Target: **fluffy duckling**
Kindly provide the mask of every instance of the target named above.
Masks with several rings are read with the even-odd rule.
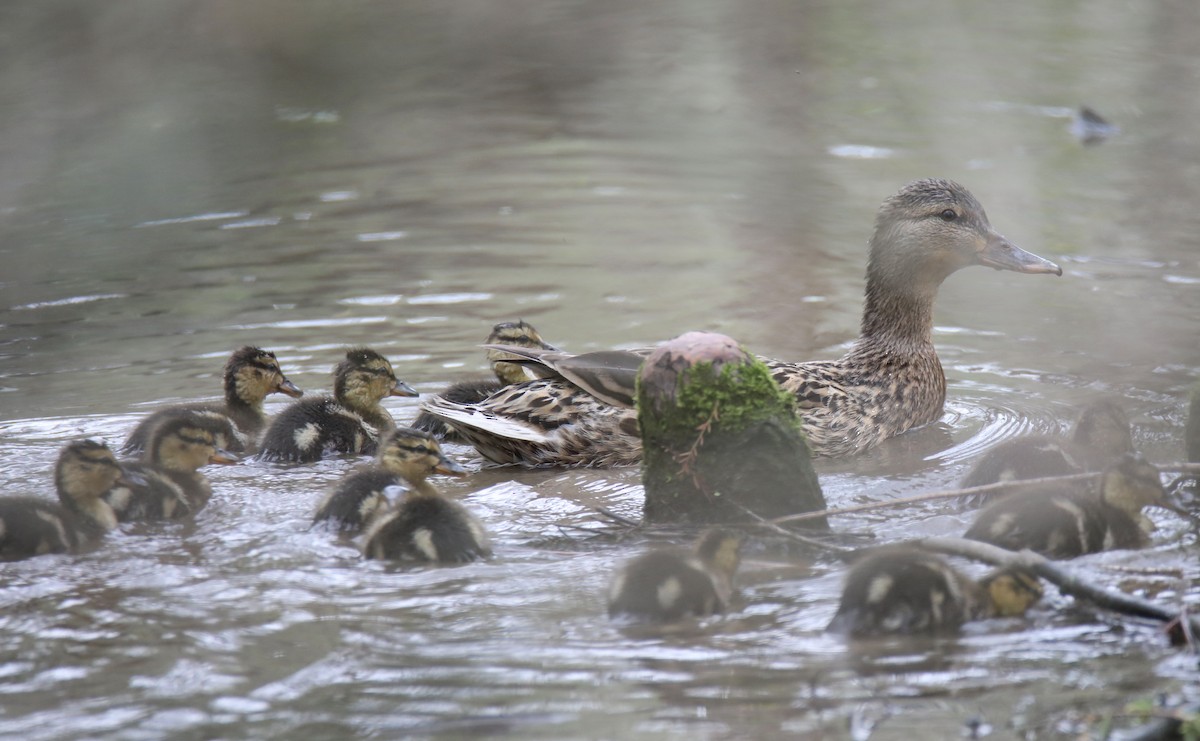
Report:
[[[1064,559],[1105,550],[1142,548],[1147,542],[1147,533],[1155,527],[1141,512],[1145,506],[1154,506],[1179,511],[1167,501],[1157,469],[1138,454],[1126,454],[1108,468],[1093,481],[1052,483],[1033,485],[1009,495],[983,509],[964,536],[1011,550],[1028,548],[1049,558]]]
[[[608,595],[608,612],[611,617],[626,616],[639,620],[665,622],[680,620],[686,617],[701,617],[725,611],[734,593],[734,577],[740,562],[741,534],[730,530],[716,528],[705,531],[691,553],[670,549],[654,550],[637,557],[624,566],[611,583]]]
[[[348,351],[344,360],[335,366],[334,396],[311,397],[293,403],[274,418],[263,437],[260,455],[263,459],[308,462],[319,460],[326,451],[359,454],[374,454],[379,434],[395,425],[392,417],[380,403],[387,396],[416,397],[418,393],[396,377],[390,362],[376,351],[366,348],[357,348]]]
[[[197,469],[209,463],[232,464],[240,460],[237,456],[221,448],[219,443],[224,428],[221,415],[182,410],[165,417],[150,434],[147,448],[140,463],[124,464],[132,480],[111,489],[103,497],[121,522],[182,518],[196,513],[206,505],[212,494],[211,485]]]
[[[506,386],[534,379],[537,375],[516,362],[513,355],[495,347],[487,347],[487,357],[496,379],[467,380],[453,384],[440,394],[439,398],[458,404],[466,404],[478,402]],[[551,351],[557,349],[544,341],[532,325],[522,320],[515,322],[506,322],[495,324],[486,341],[488,345],[510,346]],[[427,431],[440,439],[461,440],[445,422],[422,409],[412,425],[415,429]]]
[[[362,548],[363,555],[368,558],[439,563],[464,563],[491,556],[490,541],[482,523],[462,505],[442,495],[426,482],[420,481],[390,509],[377,515],[367,529]],[[430,450],[437,447],[431,438],[425,437],[422,446]],[[447,472],[457,474],[456,467],[447,467]]]
[[[224,403],[181,404],[154,412],[140,422],[124,443],[122,453],[142,452],[154,427],[166,417],[178,411],[204,411],[227,416],[233,432],[227,435],[222,447],[237,453],[251,451],[268,420],[263,407],[264,399],[270,394],[278,392],[294,398],[302,396],[303,392],[285,376],[274,353],[251,346],[242,346],[230,356],[224,368]]]
[[[860,453],[891,437],[941,418],[946,392],[945,377],[932,340],[933,303],[941,283],[960,268],[977,265],[1023,273],[1061,275],[1061,269],[1052,262],[1021,250],[993,229],[982,206],[966,188],[949,180],[931,179],[909,183],[880,207],[870,245],[860,336],[843,358],[797,363],[764,359],[780,386],[795,395],[806,438],[815,456],[842,456]],[[474,404],[457,404],[434,398],[425,403],[427,411],[443,419],[493,462],[527,465],[624,465],[640,462],[641,446],[634,409],[609,403],[562,375],[509,386]]]
[[[354,534],[361,532],[374,517],[385,510],[390,502],[384,491],[393,486],[422,491],[426,495],[436,496],[437,492],[426,480],[429,475],[436,473],[458,476],[466,475],[465,469],[445,456],[436,440],[428,432],[405,427],[392,430],[380,442],[376,462],[346,476],[321,502],[314,517],[314,523],[330,523],[343,533]]]
[[[826,630],[858,637],[898,634],[926,634],[956,632],[965,621],[1024,614],[1043,594],[1039,579],[1022,569],[999,569],[976,582],[952,567],[939,556],[906,546],[892,546],[878,549],[855,563],[847,575],[839,608]]]
[[[100,497],[119,482],[124,472],[112,451],[104,443],[91,439],[71,442],[61,450],[55,469],[55,482],[59,503],[35,497],[0,498],[0,560],[11,561],[49,553],[75,552],[117,525],[116,514]]]
[[[1075,424],[1070,438],[1066,440],[1051,436],[1027,436],[1005,441],[989,449],[975,464],[961,482],[963,488],[1014,480],[1020,480],[1103,470],[1108,463],[1121,455],[1134,452],[1129,420],[1122,409],[1112,401],[1103,400],[1084,406]],[[987,497],[976,495],[964,497],[962,504],[976,507]]]

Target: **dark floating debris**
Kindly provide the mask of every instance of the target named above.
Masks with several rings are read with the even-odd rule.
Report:
[[[1119,127],[1110,123],[1091,108],[1087,106],[1081,106],[1079,110],[1073,115],[1069,127],[1070,132],[1084,145],[1090,145],[1097,144],[1120,132]]]

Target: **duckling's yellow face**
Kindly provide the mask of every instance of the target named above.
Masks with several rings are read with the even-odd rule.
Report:
[[[302,396],[303,392],[284,375],[274,353],[253,348],[253,351],[245,354],[237,354],[231,359],[232,371],[232,379],[237,397],[251,404],[259,404],[269,394],[278,392],[294,398]]]
[[[103,443],[95,440],[82,440],[71,443],[65,447],[60,455],[56,470],[56,478],[60,490],[72,496],[98,496],[114,486],[122,475],[122,470],[112,450]]]
[[[390,396],[418,396],[417,392],[409,386],[396,378],[391,364],[386,358],[368,349],[360,349],[347,352],[347,359],[339,365],[335,372],[335,396],[352,408],[365,409],[374,407],[384,398]]]
[[[721,529],[714,529],[706,532],[701,538],[696,547],[697,554],[702,563],[712,572],[727,581],[731,582],[740,564],[740,551],[745,537],[740,533],[733,531]]]
[[[420,431],[409,428],[400,428],[389,435],[382,444],[378,456],[378,463],[388,471],[397,474],[414,483],[422,481],[431,474],[438,473],[456,476],[464,476],[467,472],[460,465],[446,457],[437,442],[430,436]]]
[[[1123,510],[1136,517],[1145,506],[1163,506],[1167,504],[1166,493],[1161,483],[1158,469],[1149,463],[1139,455],[1126,455],[1116,464],[1110,467],[1103,473],[1101,482],[1103,499],[1109,504]]]
[[[997,616],[1017,616],[1023,614],[1043,597],[1043,588],[1037,577],[1023,570],[1017,569],[1006,569],[997,572],[984,579],[982,585],[986,590]]]
[[[156,436],[151,454],[151,461],[155,464],[167,469],[183,472],[192,472],[209,463],[230,464],[239,460],[236,456],[221,448],[219,442],[219,434],[213,430],[199,425],[175,424],[165,423]]]
[[[544,342],[535,328],[523,321],[502,323],[495,325],[487,340],[487,344],[499,344],[538,349],[552,350],[557,349]],[[502,383],[511,384],[533,379],[535,376],[518,363],[504,362],[515,357],[500,350],[488,349],[487,358],[494,372]]]

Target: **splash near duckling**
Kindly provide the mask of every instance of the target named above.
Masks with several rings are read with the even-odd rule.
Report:
[[[638,376],[637,393],[638,417],[645,453],[641,472],[646,491],[645,517],[647,522],[726,522],[747,520],[747,510],[767,518],[825,509],[825,502],[791,396],[776,385],[765,365],[740,348],[732,339],[715,333],[690,332],[663,345],[647,358]],[[816,527],[827,527],[824,519],[815,522]]]

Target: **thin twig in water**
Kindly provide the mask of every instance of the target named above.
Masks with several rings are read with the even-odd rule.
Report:
[[[640,527],[642,523],[634,521],[619,515],[603,507],[597,506],[591,507],[596,513],[617,523],[623,525],[630,527]]]
[[[855,549],[824,542],[803,536],[779,526],[775,521],[767,520],[743,505],[733,503],[762,526],[787,538],[806,545],[831,551],[840,554],[855,553]]]
[[[1028,550],[1014,552],[976,541],[959,538],[930,537],[917,540],[912,544],[931,550],[965,557],[999,566],[1023,568],[1054,584],[1061,592],[1092,603],[1099,607],[1123,614],[1150,619],[1169,624],[1177,620],[1187,623],[1185,630],[1194,633],[1200,632],[1200,623],[1184,611],[1176,610],[1114,590],[1085,582],[1073,573],[1040,555]]]

